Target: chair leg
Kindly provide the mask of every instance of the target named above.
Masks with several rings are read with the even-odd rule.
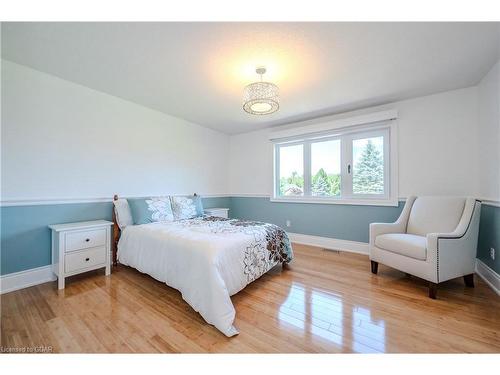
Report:
[[[463,276],[465,284],[468,287],[474,287],[474,274],[468,274]]]
[[[429,282],[429,297],[432,299],[436,299],[437,293],[437,288],[438,284],[431,282]]]
[[[378,270],[378,262],[372,260],[371,263],[371,271],[373,274],[377,274]]]

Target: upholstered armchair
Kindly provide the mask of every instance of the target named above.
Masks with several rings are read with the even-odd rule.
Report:
[[[439,283],[455,278],[463,276],[466,286],[474,287],[473,277],[478,237],[481,202],[471,198],[447,197],[409,197],[399,218],[395,223],[370,223],[370,256],[372,273],[377,274],[378,262],[429,281],[429,297],[435,299]]]

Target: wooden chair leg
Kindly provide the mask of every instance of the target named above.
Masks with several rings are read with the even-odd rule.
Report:
[[[378,270],[378,262],[372,260],[371,263],[371,271],[373,274],[377,274]]]
[[[289,268],[288,265],[288,263],[286,262],[282,262],[281,266],[282,264],[282,270]]]
[[[470,274],[463,276],[465,284],[468,287],[474,287],[474,274]]]
[[[431,282],[429,282],[429,297],[432,299],[436,299],[437,295],[437,288],[438,284]]]

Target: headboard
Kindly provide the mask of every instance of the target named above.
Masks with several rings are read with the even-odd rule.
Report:
[[[113,205],[112,217],[113,219],[113,233],[112,252],[113,266],[117,266],[117,247],[121,232],[120,227],[118,226],[114,204]],[[114,201],[118,200],[118,195],[115,194],[113,198],[113,202]]]

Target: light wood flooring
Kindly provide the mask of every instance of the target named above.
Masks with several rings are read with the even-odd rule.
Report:
[[[452,280],[440,286],[437,300],[428,299],[427,283],[380,264],[378,275],[371,275],[368,256],[336,252],[294,244],[295,259],[287,269],[275,268],[232,298],[236,311],[235,326],[241,331],[238,336],[229,339],[204,321],[181,297],[179,292],[131,268],[119,265],[108,278],[103,271],[95,271],[68,279],[66,290],[58,291],[56,281],[1,295],[1,347],[18,347],[50,346],[54,352],[229,352],[233,353],[306,352],[350,353],[385,352],[500,352],[500,298],[476,275],[474,289],[465,287],[462,279]]]

